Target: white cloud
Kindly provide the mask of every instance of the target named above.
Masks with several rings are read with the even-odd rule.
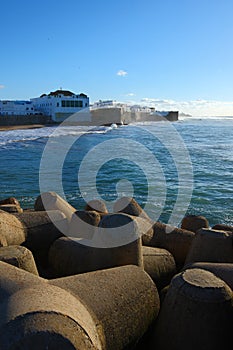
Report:
[[[125,95],[131,97],[135,96],[135,94],[133,93],[129,93]]]
[[[128,72],[127,72],[123,70],[119,70],[117,73],[118,76],[126,77],[124,76],[128,75]]]
[[[172,100],[161,99],[149,98],[148,98],[144,98],[140,101],[144,103],[157,104],[172,104],[176,102]]]
[[[0,89],[3,89],[5,86],[1,84],[0,85]]]
[[[163,111],[164,110],[177,110],[186,114],[190,114],[193,116],[233,116],[233,101],[228,101],[206,100],[201,99],[186,101],[178,101],[166,99],[162,99],[150,98],[146,97],[146,98],[141,99],[141,104],[146,106],[153,107],[157,110]]]

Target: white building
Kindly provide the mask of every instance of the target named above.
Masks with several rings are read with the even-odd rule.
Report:
[[[112,108],[121,107],[125,107],[126,105],[126,104],[119,102],[115,100],[100,100],[96,102],[91,106],[94,108],[109,108],[114,107]]]
[[[132,112],[140,112],[149,113],[151,112],[151,108],[146,106],[138,105],[131,105],[130,108]]]
[[[32,115],[40,113],[36,110],[35,109],[33,103],[30,101],[21,101],[7,100],[4,100],[0,101],[0,115]]]
[[[116,100],[100,100],[98,101],[93,104],[93,108],[97,108],[110,107],[115,107],[117,103]]]
[[[33,104],[35,109],[42,113],[42,114],[47,116],[51,116],[53,121],[57,122],[61,122],[71,115],[78,112],[83,109],[89,107],[89,99],[86,95],[82,93],[77,95],[72,92],[65,90],[57,90],[48,94],[48,95],[44,94],[37,98],[32,98],[31,101]]]

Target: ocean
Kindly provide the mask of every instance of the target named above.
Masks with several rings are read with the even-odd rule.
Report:
[[[209,220],[211,226],[218,223],[233,225],[233,117],[215,118],[194,118],[188,117],[174,123],[162,122],[132,124],[127,126],[93,127],[68,126],[46,127],[39,129],[15,130],[0,132],[0,177],[1,183],[0,200],[12,196],[19,200],[23,208],[32,208],[37,197],[41,191],[55,191],[61,195],[72,205],[78,209],[83,209],[86,201],[96,198],[104,199],[110,212],[116,200],[123,196],[133,196],[153,219],[178,226],[183,217],[188,214],[203,215]]]

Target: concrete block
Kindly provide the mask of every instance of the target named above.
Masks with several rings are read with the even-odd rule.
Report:
[[[3,204],[5,205],[0,205],[0,210],[7,211],[5,212],[12,213],[22,213],[23,211],[23,210],[20,206],[13,204]]]
[[[116,350],[134,348],[135,345],[158,315],[160,302],[157,290],[154,284],[148,275],[140,268],[136,266],[125,266],[117,268],[97,271],[77,276],[68,277],[50,281],[49,283],[64,289],[68,291],[75,296],[85,304],[96,322],[99,338],[102,339],[102,348]]]
[[[104,213],[107,214],[108,212],[107,208],[104,202],[100,200],[95,199],[90,201],[86,204],[85,209],[85,211],[95,211],[100,213]]]
[[[166,295],[169,289],[170,285],[170,284],[166,286],[161,290],[159,292],[160,300],[160,304],[162,305]]]
[[[133,216],[141,217],[143,219],[147,220],[152,223],[153,222],[149,217],[147,214],[141,207],[134,198],[128,197],[123,197],[116,201],[115,205],[114,203],[113,211],[114,213],[119,212],[120,212]]]
[[[92,242],[90,241],[79,239],[71,239],[67,237],[62,237],[54,242],[49,251],[49,264],[52,268],[55,276],[60,277],[69,276],[86,272],[126,265],[130,265],[134,264],[139,266],[143,265],[141,240],[139,239],[129,244],[123,246],[110,248],[98,248],[91,246]]]
[[[222,224],[217,224],[212,227],[213,230],[217,230],[233,232],[233,226]]]
[[[66,201],[60,196],[55,192],[45,192],[38,196],[35,202],[34,207],[35,211],[41,211],[58,210],[64,213],[68,221],[70,221],[74,212],[77,210],[73,207]]]
[[[94,238],[95,244],[101,247],[110,247],[119,246],[130,243],[137,239],[141,237],[151,229],[151,225],[148,221],[141,218],[123,213],[115,213],[104,216],[100,221],[98,230],[96,230]]]
[[[175,260],[178,270],[184,264],[185,260],[191,246],[193,239],[195,235],[193,232],[174,227],[159,222],[155,222],[153,226],[153,231],[149,231],[142,236],[143,245],[161,248],[168,250],[173,256]]]
[[[22,244],[25,240],[25,234],[26,234],[24,226],[15,216],[11,214],[4,211],[0,211],[0,241],[2,245],[2,246],[11,245],[18,245]]]
[[[197,268],[206,270],[212,273],[216,276],[221,279],[233,290],[233,264],[231,263],[216,263],[196,262],[198,263],[189,264],[184,266],[184,270],[189,269]]]
[[[74,275],[99,269],[100,265],[102,268],[102,262],[99,261],[99,256],[101,255],[102,251],[99,252],[99,248],[91,247],[86,244],[86,240],[82,245],[82,239],[71,239],[67,237],[63,237],[56,240],[52,245],[49,251],[49,265],[51,266],[54,277],[61,277]]]
[[[76,238],[72,237],[66,238],[61,238],[53,244],[49,252],[49,262],[53,269],[56,276],[66,276],[107,268],[132,264],[140,266],[143,266],[141,238],[140,237],[143,232],[147,232],[148,221],[121,213],[119,214],[109,214],[103,215],[98,227],[91,226],[92,233],[87,232],[91,239]],[[85,220],[96,224],[99,220],[98,213],[91,217],[93,211],[87,212],[77,212],[85,216]],[[72,220],[70,227],[72,229]]]
[[[158,315],[160,304],[157,290],[151,279],[141,268],[134,266],[126,266],[118,268],[105,270],[49,281],[0,261],[0,348],[6,350],[52,349],[73,350],[116,350],[133,348],[138,341]]]
[[[48,284],[47,281],[3,262],[0,262],[0,296],[1,300],[0,307],[0,348],[6,350],[52,349],[73,350],[102,349],[101,341],[99,340],[95,321],[94,321],[86,307],[79,299],[63,289]]]
[[[36,275],[38,275],[38,273],[34,258],[30,250],[29,251],[26,247],[20,246],[18,246],[14,246],[1,247],[0,250],[0,261],[2,261],[22,269]]]
[[[171,253],[164,249],[143,246],[143,261],[144,269],[150,276],[157,286],[158,290],[160,290],[169,284],[172,278],[176,272],[176,266],[175,261]]]
[[[27,271],[18,268],[2,261],[0,261],[0,300],[2,301],[6,298],[15,293],[16,293],[22,289],[30,288],[32,286],[36,286],[42,283],[45,287],[47,284],[47,280],[44,279]],[[0,312],[0,318],[4,316]],[[0,302],[0,307],[4,306]]]
[[[0,247],[4,247],[8,246],[7,241],[5,237],[6,236],[4,236],[0,234]]]
[[[6,205],[10,204],[17,205],[19,207],[20,207],[20,203],[19,202],[16,198],[12,197],[7,198],[2,200],[0,200],[0,205]]]
[[[5,350],[47,350],[45,349],[56,350],[60,349],[63,350],[94,350],[101,349],[101,347],[96,347],[80,325],[70,317],[65,315],[57,310],[50,307],[48,310],[38,310],[33,308],[27,313],[19,316],[13,321],[9,321],[8,325],[2,328],[2,333],[0,336],[0,346]],[[26,297],[30,297],[30,293],[38,292],[31,289],[24,291],[24,296],[20,296],[23,302],[27,302]],[[62,304],[62,296],[67,299],[67,295],[63,295],[59,292],[60,301]],[[44,290],[40,290],[41,294],[45,294]],[[51,293],[51,297],[54,297],[54,293]],[[13,298],[11,302],[15,302]]]
[[[55,240],[64,235],[62,232],[68,232],[67,220],[65,216],[61,211],[57,210],[50,211],[26,212],[19,214],[15,214],[14,216],[23,226],[26,233],[23,245],[32,251],[32,252],[37,264],[41,264],[42,266],[46,266],[48,262],[48,252],[50,247]]]
[[[98,226],[101,219],[101,214],[96,211],[90,211],[84,210],[86,211],[76,211],[73,215],[72,217],[69,225],[68,236],[75,238],[79,238],[92,239],[94,235],[95,229]]]
[[[185,217],[184,217],[181,223],[181,228],[196,233],[199,229],[204,228],[209,228],[209,223],[207,219],[203,216],[189,215]]]
[[[233,320],[232,297],[232,291],[226,283],[209,272],[201,269],[189,269],[179,274],[173,278],[169,289],[162,304],[156,327],[155,327],[150,349],[167,350],[195,350],[199,349],[214,350],[225,349],[228,345],[232,344],[232,324]]]
[[[185,264],[196,262],[212,262],[221,263],[219,262],[228,263],[233,263],[233,235],[231,232],[223,231],[219,231],[211,229],[200,229],[196,234],[189,252],[187,256]]]

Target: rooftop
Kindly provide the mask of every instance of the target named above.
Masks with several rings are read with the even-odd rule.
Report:
[[[71,96],[75,95],[74,93],[68,90],[57,90],[53,92],[51,92],[47,95],[45,94],[43,94],[39,97],[50,96],[59,96],[57,95]]]
[[[43,94],[39,97],[52,96],[57,96],[61,95],[69,97],[76,96],[76,94],[68,90],[64,90],[60,89],[49,93],[47,96],[47,94]],[[79,94],[80,97],[84,97],[87,98],[87,95],[83,93]]]

